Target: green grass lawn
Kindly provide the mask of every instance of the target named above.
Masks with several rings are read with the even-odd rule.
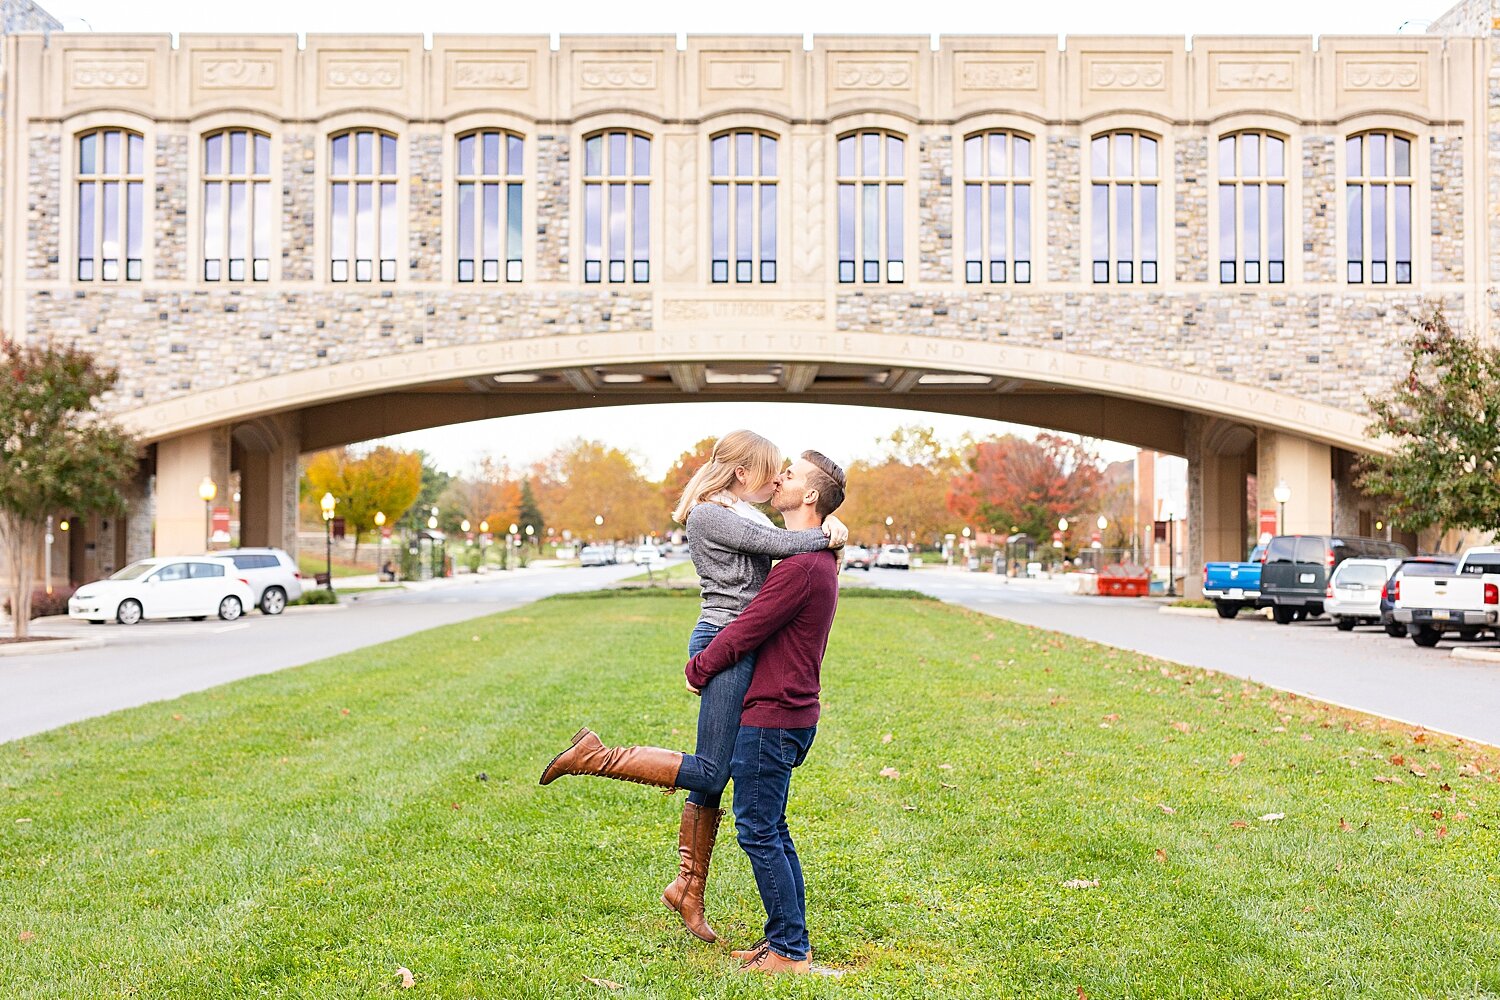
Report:
[[[770,982],[735,978],[726,949],[753,941],[763,918],[748,867],[726,824],[709,891],[710,916],[725,940],[715,947],[692,940],[656,898],[675,870],[675,828],[681,801],[636,785],[575,777],[539,789],[537,775],[581,723],[612,739],[687,744],[697,711],[679,672],[697,601],[660,590],[639,595],[561,599],[0,745],[0,995],[9,998],[376,997],[398,995],[396,968],[415,973],[414,997],[1093,997],[1480,997],[1500,993],[1500,815],[1490,762],[1469,748],[1204,672],[1090,645],[911,597],[845,596],[825,666],[825,715],[808,763],[796,773],[789,819],[807,869],[811,932],[818,960],[850,972],[845,978]],[[615,994],[584,977],[624,984]]]

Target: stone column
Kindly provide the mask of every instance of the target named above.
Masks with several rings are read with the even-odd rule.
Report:
[[[235,428],[233,436],[239,461],[241,504],[241,544],[245,546],[266,546],[282,548],[295,556],[297,545],[296,526],[300,445],[300,422],[296,415],[282,414],[264,418]]]
[[[1188,455],[1188,537],[1184,591],[1189,598],[1201,598],[1202,568],[1206,562],[1239,560],[1245,557],[1247,484],[1255,437],[1249,428],[1191,414],[1186,417],[1185,435]]]
[[[135,477],[125,488],[126,509],[122,515],[124,530],[122,566],[152,556],[154,549],[154,494],[155,478],[147,464],[143,462]]]
[[[1283,432],[1263,430],[1259,433],[1257,474],[1258,508],[1265,510],[1280,509],[1273,493],[1277,484],[1284,481],[1290,490],[1281,532],[1285,534],[1325,534],[1333,531],[1333,488],[1332,447]]]
[[[204,552],[207,544],[205,505],[199,494],[200,483],[205,476],[212,478],[220,493],[213,503],[219,504],[229,484],[230,458],[230,433],[226,425],[162,441],[157,444],[157,468],[154,503],[156,515],[155,555],[184,555]]]

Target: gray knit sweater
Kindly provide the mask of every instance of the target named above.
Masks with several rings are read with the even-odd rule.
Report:
[[[772,559],[828,549],[828,539],[820,528],[791,531],[760,525],[715,502],[705,501],[694,505],[688,515],[685,527],[691,558],[701,581],[702,610],[700,620],[722,626],[731,622],[747,607],[763,585],[770,571]]]

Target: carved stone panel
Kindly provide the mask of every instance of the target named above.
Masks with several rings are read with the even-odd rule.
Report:
[[[1166,60],[1159,58],[1135,58],[1097,57],[1088,58],[1086,66],[1085,85],[1089,90],[1116,92],[1144,91],[1150,92],[1167,90],[1168,70]]]
[[[449,53],[447,85],[450,92],[498,91],[525,90],[531,86],[533,76],[531,55],[498,57],[463,53]]]
[[[400,91],[407,85],[405,57],[386,53],[360,55],[342,52],[321,52],[319,80],[323,92],[342,96],[351,91]]]
[[[667,281],[689,282],[695,278],[695,262],[707,248],[698,245],[695,207],[697,203],[696,166],[697,139],[693,136],[670,136],[665,146],[668,190],[679,194],[665,201],[666,221],[665,269]]]
[[[792,195],[797,224],[791,227],[793,271],[796,280],[808,282],[821,280],[825,277],[826,259],[824,230],[826,207],[824,169],[825,141],[823,137],[800,138],[793,143],[793,160]],[[827,220],[831,224],[836,224],[836,220]]]
[[[1424,58],[1418,55],[1406,58],[1373,54],[1374,58],[1365,58],[1351,55],[1341,58],[1339,69],[1339,85],[1347,91],[1403,91],[1412,92],[1422,90],[1424,77]]]
[[[269,91],[279,86],[281,54],[274,52],[194,52],[193,82],[196,90],[202,92],[235,91]]]
[[[705,51],[700,54],[700,77],[704,100],[722,99],[735,92],[781,92],[786,88],[790,76],[789,55],[785,53]]]
[[[70,96],[86,95],[90,96],[98,92],[147,91],[152,86],[152,61],[147,55],[133,56],[103,55],[87,51],[67,51],[65,61],[65,79]]]
[[[580,91],[651,90],[657,88],[659,75],[657,59],[610,54],[593,54],[579,53],[575,63],[575,87]]]
[[[1295,89],[1297,82],[1297,65],[1290,57],[1267,56],[1259,57],[1248,54],[1213,54],[1211,83],[1215,90],[1223,92],[1283,92]]]
[[[828,66],[828,86],[830,95],[834,100],[845,99],[856,95],[881,92],[908,95],[916,91],[917,75],[914,55],[899,53],[884,55],[857,55],[835,53],[830,55]]]
[[[1000,56],[974,53],[958,53],[954,60],[954,89],[961,99],[997,92],[1035,92],[1043,85],[1042,56],[1022,54]]]

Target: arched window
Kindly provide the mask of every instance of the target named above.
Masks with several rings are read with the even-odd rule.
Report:
[[[1218,162],[1219,196],[1219,254],[1221,283],[1285,282],[1286,176],[1285,139],[1273,134],[1249,131],[1222,136],[1219,141]]]
[[[1158,275],[1158,191],[1160,180],[1159,145],[1156,139],[1143,133],[1120,131],[1094,136],[1091,146],[1093,282],[1110,283],[1132,283],[1138,277],[1142,283],[1156,283]]]
[[[732,258],[735,283],[753,282],[772,283],[776,280],[777,241],[777,203],[778,139],[772,134],[750,130],[721,134],[710,139],[711,234],[711,277],[713,282],[729,282]]]
[[[885,280],[892,283],[904,281],[904,137],[884,131],[863,131],[839,137],[838,147],[837,181],[839,229],[839,282],[855,282],[857,274],[863,282],[880,282],[883,262]]]
[[[1347,278],[1350,283],[1376,283],[1410,283],[1412,279],[1413,182],[1412,139],[1394,132],[1376,131],[1350,136],[1346,141]]]
[[[396,280],[397,237],[399,220],[396,193],[398,172],[396,136],[385,132],[365,129],[348,131],[332,136],[329,168],[331,217],[330,238],[330,278],[337,283],[352,279],[361,282]]]
[[[967,282],[1030,282],[1032,142],[1028,136],[1005,131],[991,131],[968,136],[964,143],[965,277]]]
[[[503,262],[504,281],[522,281],[522,253],[524,142],[519,135],[496,130],[483,130],[460,136],[457,141],[458,223],[458,282],[500,282]]]
[[[228,129],[206,135],[203,141],[203,277],[207,281],[269,280],[274,206],[271,183],[270,138],[264,134],[243,129]]]
[[[78,135],[76,276],[81,281],[142,280],[142,252],[144,229],[144,138],[139,134],[115,128],[101,128]]]
[[[604,261],[608,261],[608,282],[617,283],[629,279],[640,284],[649,281],[649,240],[651,141],[647,135],[627,130],[613,130],[588,136],[584,143],[584,279],[587,283],[604,281]]]

